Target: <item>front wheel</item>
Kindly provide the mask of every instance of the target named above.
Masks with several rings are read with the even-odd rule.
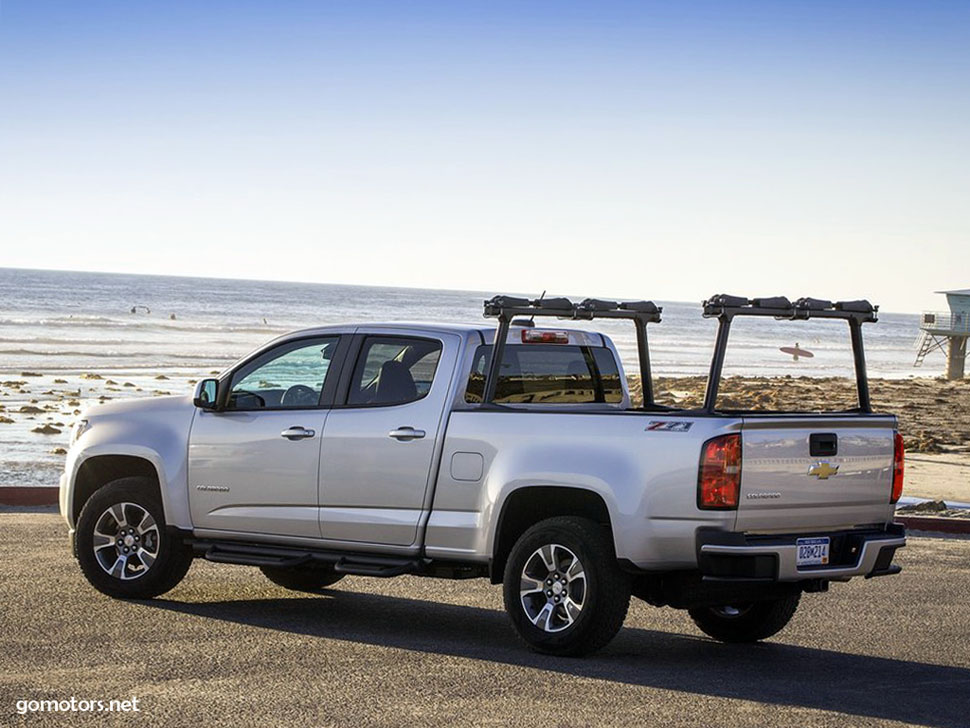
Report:
[[[98,489],[84,505],[77,522],[77,555],[83,574],[96,589],[112,597],[143,599],[155,597],[175,587],[187,573],[192,561],[192,553],[183,543],[166,531],[163,509],[154,484],[144,478],[130,477],[114,481]]]
[[[770,637],[782,630],[789,622],[797,609],[800,599],[800,592],[791,596],[772,600],[713,607],[701,607],[689,609],[689,614],[697,626],[706,634],[722,642],[735,643],[753,642]]]
[[[630,577],[619,569],[608,530],[588,519],[573,517],[556,517],[539,522],[527,530],[512,548],[504,572],[504,596],[506,609],[519,636],[532,648],[543,653],[559,655],[586,655],[605,646],[621,628],[629,606],[631,587]]]

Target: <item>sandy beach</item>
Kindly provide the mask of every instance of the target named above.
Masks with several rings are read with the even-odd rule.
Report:
[[[0,485],[55,485],[69,442],[70,428],[85,407],[115,399],[192,393],[195,382],[211,370],[156,373],[141,371],[50,371],[36,370],[0,377],[0,436],[5,446]],[[909,454],[922,456],[924,464],[943,458],[956,464],[931,477],[933,483],[952,483],[929,491],[926,495],[970,500],[970,414],[970,380],[951,382],[933,378],[871,379],[872,400],[875,410],[897,414]],[[721,406],[793,407],[823,410],[852,406],[855,395],[855,381],[839,378],[774,378],[725,378],[722,388]],[[704,377],[656,377],[655,388],[658,403],[696,408],[701,403],[706,382]],[[637,377],[629,378],[635,403],[640,401],[642,391]]]
[[[970,452],[970,379],[947,381],[941,378],[914,378],[903,379],[870,379],[870,392],[874,411],[896,414],[908,451],[923,453]],[[857,393],[855,381],[847,378],[781,377],[765,377],[751,378],[729,377],[722,380],[718,406],[775,410],[794,409],[812,411],[828,411],[855,406]],[[706,385],[706,376],[689,377],[655,377],[655,398],[658,403],[691,408],[701,406]],[[629,377],[630,387],[635,403],[642,401],[642,390],[638,377]]]

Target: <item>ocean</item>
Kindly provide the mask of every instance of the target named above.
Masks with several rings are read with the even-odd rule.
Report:
[[[482,323],[482,300],[502,291],[463,291],[10,269],[0,269],[0,394],[1,416],[14,421],[0,424],[0,485],[55,484],[73,413],[99,398],[192,392],[190,381],[223,368],[272,337],[292,329],[342,322],[414,321]],[[781,322],[740,319],[735,322],[725,368],[725,374],[768,375],[851,376],[853,363],[845,324],[841,322]],[[716,324],[701,317],[700,302],[656,301],[664,307],[663,323],[649,326],[652,363],[656,375],[705,374],[711,355]],[[943,370],[943,356],[929,357],[921,369],[913,369],[919,317],[915,314],[883,314],[865,330],[870,377],[938,376]],[[637,371],[633,326],[626,322],[572,324],[605,332],[613,338],[629,371]],[[795,362],[778,348],[797,344],[815,355]],[[44,435],[31,431],[45,424],[61,432]],[[20,413],[23,407],[43,409],[43,413]],[[550,289],[550,295],[570,295]],[[646,282],[643,298],[650,298]]]

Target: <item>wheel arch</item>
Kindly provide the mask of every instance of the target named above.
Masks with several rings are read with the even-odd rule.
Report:
[[[496,524],[489,566],[490,581],[494,584],[501,583],[506,563],[513,545],[526,530],[539,521],[558,516],[575,516],[587,518],[609,529],[611,542],[614,537],[610,511],[602,495],[588,488],[558,485],[526,485],[511,491],[503,501]]]
[[[160,474],[155,464],[144,456],[125,454],[102,454],[89,457],[80,463],[75,476],[70,516],[72,523],[76,524],[83,506],[97,490],[111,482],[126,477],[140,477],[150,482],[156,490],[160,499],[163,499]]]

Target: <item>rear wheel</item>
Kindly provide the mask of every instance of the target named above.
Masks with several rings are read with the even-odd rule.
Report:
[[[542,521],[528,529],[513,546],[507,562],[504,577],[504,595],[506,609],[519,636],[536,651],[557,655],[585,655],[605,646],[621,628],[629,605],[631,585],[629,576],[619,569],[608,530],[588,519],[572,517],[557,517]]]
[[[77,552],[79,564],[87,580],[98,590],[112,597],[141,599],[154,597],[173,589],[186,574],[192,562],[192,552],[179,539],[166,531],[163,509],[154,483],[144,478],[130,477],[114,481],[98,489],[84,505],[77,522]]]
[[[321,566],[307,569],[287,569],[272,567],[260,567],[263,574],[272,582],[287,589],[303,592],[316,592],[337,582],[343,578],[344,574],[338,574],[330,567]]]
[[[723,642],[735,643],[752,642],[768,638],[779,632],[789,623],[799,605],[800,594],[773,600],[710,607],[700,607],[687,610],[695,623],[705,634]]]

